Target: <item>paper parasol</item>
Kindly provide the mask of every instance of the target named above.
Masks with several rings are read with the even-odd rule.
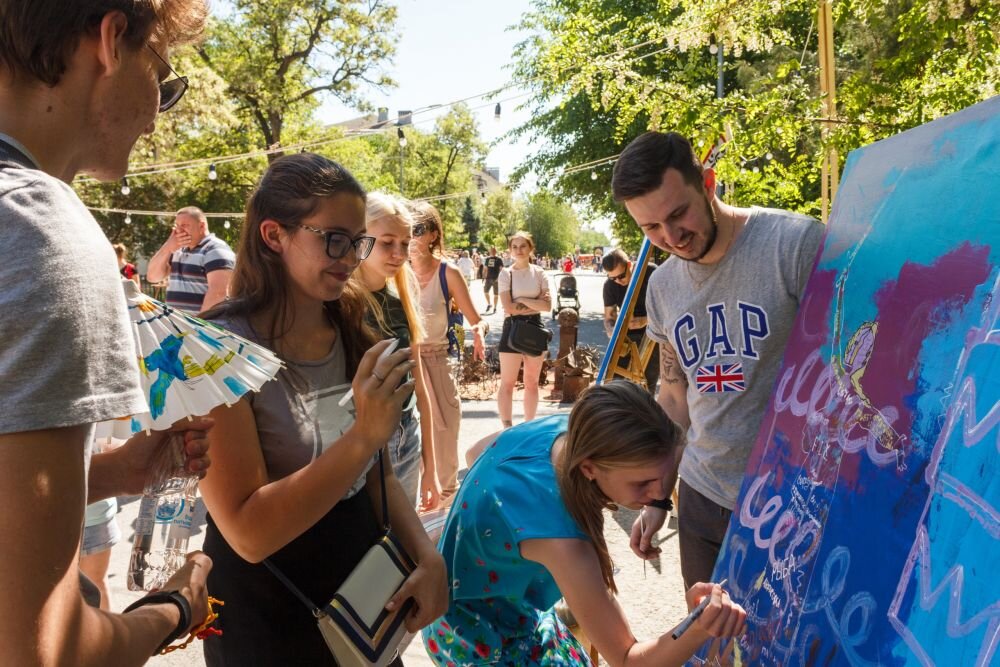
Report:
[[[125,420],[108,421],[98,430],[100,435],[126,438],[140,430],[164,430],[182,418],[204,415],[219,405],[231,405],[249,391],[257,391],[281,369],[283,363],[271,351],[213,324],[172,308],[141,293],[132,281],[126,280],[122,282],[126,295],[140,372],[140,382],[150,410]]]

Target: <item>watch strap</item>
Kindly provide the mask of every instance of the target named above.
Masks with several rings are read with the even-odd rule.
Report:
[[[127,613],[145,605],[154,604],[171,603],[177,606],[180,612],[180,619],[177,626],[166,638],[153,653],[154,656],[159,654],[174,641],[185,633],[192,624],[192,612],[190,602],[178,591],[156,591],[148,594],[125,608],[123,613]]]
[[[668,511],[673,511],[673,503],[671,498],[668,496],[661,500],[654,500],[646,504],[648,506]]]

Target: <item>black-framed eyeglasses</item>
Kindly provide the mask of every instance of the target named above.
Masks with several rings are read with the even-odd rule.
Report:
[[[188,87],[188,78],[179,75],[161,55],[157,51],[147,44],[148,47],[156,56],[169,70],[175,77],[159,83],[160,101],[158,112],[161,113],[165,112],[174,106],[184,95]]]
[[[613,276],[609,274],[607,276],[608,279],[616,282],[620,282],[626,279],[628,271],[627,268],[622,270],[620,274]]]
[[[427,225],[424,223],[417,223],[413,225],[411,232],[413,237],[419,237],[425,235],[429,231]]]
[[[363,236],[355,239],[340,230],[325,230],[316,228],[300,223],[298,227],[325,237],[326,244],[325,249],[327,256],[333,259],[340,259],[346,256],[352,246],[359,261],[366,259],[372,251],[376,239],[372,236]]]

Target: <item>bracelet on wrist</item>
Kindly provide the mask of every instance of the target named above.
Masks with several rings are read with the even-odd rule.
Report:
[[[192,613],[190,603],[179,591],[157,591],[149,594],[125,608],[123,613],[127,613],[145,605],[171,603],[177,606],[180,612],[180,619],[177,626],[158,647],[154,652],[154,656],[159,654],[174,641],[185,633],[192,623]]]
[[[661,500],[654,500],[646,504],[648,506],[667,511],[672,511],[674,506],[672,500],[669,496]]]

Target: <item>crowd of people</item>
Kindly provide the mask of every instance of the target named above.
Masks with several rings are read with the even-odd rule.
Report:
[[[659,354],[641,385],[620,381],[597,386],[582,396],[570,413],[535,420],[542,358],[511,347],[514,327],[538,324],[553,305],[544,268],[572,271],[580,258],[538,259],[531,234],[517,231],[504,249],[464,252],[449,262],[441,216],[431,204],[368,191],[343,165],[306,151],[273,160],[250,195],[236,253],[210,232],[204,212],[188,205],[177,212],[171,234],[148,263],[147,280],[168,282],[167,306],[194,313],[275,351],[285,367],[258,392],[172,429],[183,436],[185,468],[198,476],[209,519],[203,547],[161,588],[119,615],[86,574],[102,580],[102,564],[91,559],[120,536],[84,529],[108,524],[110,498],[139,493],[165,433],[138,433],[112,451],[95,450],[95,424],[146,410],[120,280],[138,277],[123,248],[115,248],[68,184],[79,172],[112,181],[124,175],[132,146],[184,93],[169,64],[172,48],[196,39],[208,15],[204,1],[59,3],[54,0],[19,0],[0,7],[0,216],[10,233],[0,250],[0,361],[4,410],[0,416],[0,498],[5,504],[5,544],[0,549],[0,645],[11,664],[137,665],[201,624],[208,614],[208,591],[228,602],[218,622],[223,634],[204,643],[207,664],[336,664],[313,619],[274,571],[279,571],[311,600],[329,600],[381,534],[381,498],[414,569],[386,606],[390,610],[412,601],[404,623],[438,664],[586,665],[591,660],[553,607],[562,596],[602,657],[614,666],[683,664],[709,637],[734,638],[745,628],[746,614],[711,577],[751,448],[823,232],[819,222],[780,210],[733,207],[717,198],[715,173],[699,163],[686,139],[674,133],[648,132],[631,141],[615,163],[612,192],[651,243],[672,255],[661,267],[640,267],[620,250],[589,258],[605,271],[604,320],[610,334],[634,272],[646,269],[627,337],[656,342]],[[604,512],[620,506],[640,510],[630,541],[639,558],[656,558],[651,536],[663,525],[678,478],[681,567],[689,609],[706,602],[690,632],[638,641],[616,601],[614,572],[603,533]],[[501,307],[499,431],[476,445],[467,478],[458,484],[461,406],[450,359],[461,350],[454,327],[469,325],[474,357],[484,357],[487,328],[468,289],[482,278],[488,314]],[[740,364],[741,381],[705,392],[698,371],[721,362]],[[450,512],[438,545],[427,536],[417,512],[442,507]],[[513,425],[513,386],[522,372],[524,424]]]

